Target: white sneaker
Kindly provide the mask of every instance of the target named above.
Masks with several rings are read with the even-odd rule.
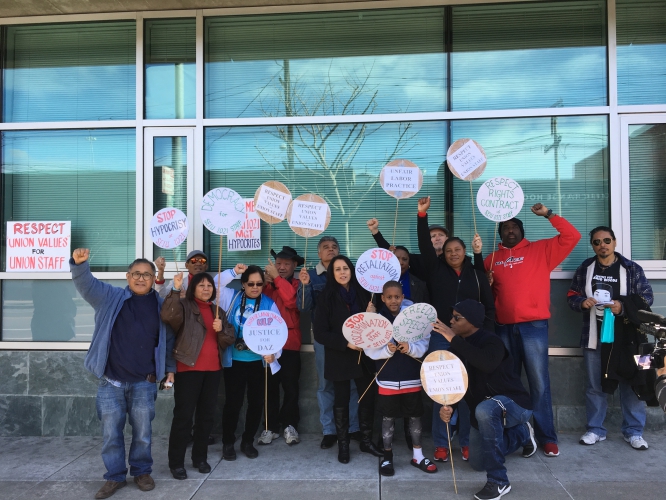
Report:
[[[285,428],[284,433],[284,437],[287,444],[291,446],[291,445],[300,443],[300,439],[298,433],[293,426],[290,425]]]
[[[580,438],[579,443],[583,445],[593,445],[597,442],[606,440],[606,436],[602,436],[598,435],[594,432],[588,431]]]
[[[269,430],[264,430],[261,434],[259,439],[258,440],[258,444],[261,445],[267,445],[271,444],[272,440],[277,439],[280,435]]]
[[[630,444],[634,449],[639,450],[647,450],[648,446],[647,442],[640,436],[635,435],[630,437],[624,437],[624,440]]]

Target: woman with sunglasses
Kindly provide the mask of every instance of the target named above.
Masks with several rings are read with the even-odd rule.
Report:
[[[231,461],[236,459],[234,444],[236,439],[235,432],[246,392],[248,403],[245,418],[245,428],[242,435],[240,449],[249,458],[255,458],[259,455],[253,443],[261,421],[264,402],[264,386],[265,382],[264,363],[272,364],[279,355],[261,356],[249,350],[243,339],[243,324],[255,311],[268,310],[280,314],[274,301],[262,293],[265,282],[264,272],[260,267],[252,265],[237,264],[234,269],[226,270],[215,278],[215,283],[220,283],[218,304],[226,313],[228,319],[234,329],[235,341],[232,347],[226,351],[223,359],[225,392],[226,398],[223,410],[223,459]],[[226,287],[239,273],[242,289],[239,291]]]
[[[204,474],[211,472],[211,468],[207,461],[208,438],[213,426],[215,409],[222,368],[222,354],[234,340],[233,329],[224,315],[216,319],[213,303],[216,294],[213,278],[204,271],[191,277],[185,298],[180,297],[183,281],[183,272],[174,276],[172,290],[165,300],[161,310],[161,319],[177,333],[173,353],[177,363],[174,387],[174,399],[175,403],[169,441],[168,453],[170,470],[175,479],[183,480],[188,477],[184,465],[187,445],[191,435],[193,417],[196,412],[191,458],[194,467]]]
[[[346,256],[338,255],[331,260],[327,272],[328,280],[317,301],[313,330],[315,339],[325,347],[324,377],[334,384],[334,417],[339,448],[338,461],[345,464],[350,461],[349,446],[349,413],[350,381],[354,380],[360,395],[373,383],[374,373],[374,362],[364,354],[363,350],[348,342],[342,334],[343,324],[351,315],[365,311],[370,301],[370,294],[361,287],[356,278],[353,264]],[[377,457],[383,457],[383,453],[376,448],[372,441],[372,434],[374,415],[375,390],[371,388],[359,402],[358,417],[362,435],[360,449]]]

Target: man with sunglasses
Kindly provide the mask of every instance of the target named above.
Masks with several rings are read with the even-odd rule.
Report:
[[[188,274],[184,275],[181,290],[181,298],[184,298],[190,278],[197,274],[208,271],[208,259],[205,253],[199,250],[194,250],[187,255],[185,264]],[[155,289],[163,299],[169,294],[173,287],[173,279],[169,282],[168,286],[165,286],[164,270],[165,272],[166,261],[164,257],[158,257],[155,261],[155,265],[157,269],[157,277],[155,281]]]
[[[163,301],[153,289],[155,270],[153,263],[143,258],[137,259],[129,266],[126,276],[128,287],[120,288],[101,282],[92,275],[88,261],[90,249],[75,249],[70,260],[73,282],[79,293],[95,309],[95,325],[90,346],[84,362],[86,368],[99,378],[96,405],[103,432],[102,458],[106,468],[105,483],[95,496],[96,500],[107,498],[126,485],[127,468],[125,454],[124,428],[128,414],[133,433],[128,459],[130,467],[129,471],[140,491],[154,490],[155,484],[151,476],[153,460],[151,455],[152,421],[155,415],[156,383],[167,374],[167,381],[174,382],[175,363],[172,356],[174,336],[160,319],[160,311]]]
[[[616,239],[613,230],[606,226],[599,226],[590,231],[590,240],[595,256],[587,259],[576,269],[568,295],[569,306],[575,311],[583,313],[583,326],[581,339],[587,376],[586,393],[587,432],[580,439],[580,444],[591,445],[606,439],[606,429],[603,425],[607,408],[607,394],[613,394],[618,387],[623,418],[621,430],[625,440],[636,450],[645,450],[649,447],[642,435],[646,420],[646,404],[638,398],[635,391],[646,384],[645,373],[638,370],[633,357],[640,341],[635,328],[631,328],[633,312],[638,309],[648,309],[653,302],[653,292],[641,266],[616,252]],[[601,337],[603,321],[612,321],[614,341],[602,343]]]

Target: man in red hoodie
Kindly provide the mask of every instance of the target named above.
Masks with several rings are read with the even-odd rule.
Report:
[[[514,360],[515,373],[519,375],[524,364],[529,386],[533,408],[535,438],[542,446],[546,456],[558,456],[559,452],[553,416],[548,366],[548,320],[550,316],[550,274],[569,254],[580,240],[581,236],[574,226],[562,217],[555,214],[539,202],[530,208],[535,215],[545,217],[560,234],[552,238],[531,242],[525,238],[522,220],[514,218],[499,224],[500,243],[497,251],[485,258],[485,268],[489,272],[495,300],[496,312],[496,323],[495,331],[502,339]]]
[[[268,375],[267,430],[262,431],[258,444],[263,445],[270,444],[272,440],[279,437],[280,429],[284,428],[284,437],[288,445],[298,444],[300,440],[297,430],[300,416],[299,411],[299,380],[301,368],[300,350],[301,344],[300,317],[296,298],[300,281],[294,277],[295,267],[303,265],[304,261],[292,247],[284,246],[277,255],[271,248],[271,254],[275,259],[275,265],[270,260],[265,269],[267,284],[263,292],[276,303],[281,315],[288,325],[288,338],[279,360],[281,368],[277,373]],[[280,384],[284,392],[282,407],[280,407]]]

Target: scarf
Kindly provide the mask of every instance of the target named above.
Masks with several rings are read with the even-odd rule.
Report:
[[[354,286],[350,284],[349,290],[345,289],[345,287],[341,285],[339,287],[340,294],[343,300],[347,306],[351,315],[361,312],[361,310],[357,302],[357,296],[356,291]]]

